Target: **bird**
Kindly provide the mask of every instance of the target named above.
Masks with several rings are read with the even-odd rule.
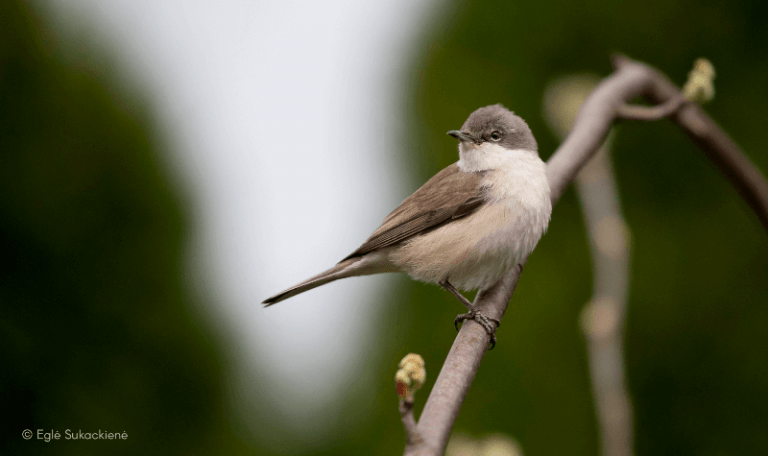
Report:
[[[264,300],[262,304],[266,307],[317,287],[343,278],[389,272],[404,272],[416,280],[441,286],[452,294],[468,309],[468,313],[458,315],[454,322],[457,329],[459,322],[469,319],[477,320],[490,336],[491,348],[496,344],[495,332],[500,322],[481,313],[459,290],[485,289],[491,287],[507,272],[527,258],[547,230],[552,208],[545,164],[539,157],[537,143],[530,128],[522,118],[499,103],[479,108],[472,112],[459,130],[451,130],[446,133],[457,139],[459,160],[437,173],[396,208],[360,247],[329,269]]]

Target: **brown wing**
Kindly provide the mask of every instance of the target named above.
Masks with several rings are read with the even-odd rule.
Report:
[[[478,209],[484,202],[481,186],[482,174],[461,172],[455,162],[434,176],[404,201],[400,206],[387,216],[382,224],[358,249],[343,260],[363,255],[372,251],[393,245],[436,227],[448,221],[469,215]]]

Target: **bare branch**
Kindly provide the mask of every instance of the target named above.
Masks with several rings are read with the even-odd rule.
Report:
[[[468,320],[462,325],[427,401],[418,423],[419,432],[424,440],[425,449],[406,447],[405,455],[442,455],[445,448],[454,422],[479,366],[489,346],[490,337],[483,327],[473,320]],[[487,317],[501,320],[524,266],[518,265],[498,283],[489,289],[480,291],[474,302]]]
[[[401,419],[406,433],[406,446],[419,446],[423,440],[419,434],[413,412],[413,395],[405,399],[401,398],[399,402],[399,410],[401,415]]]
[[[634,120],[649,121],[658,120],[670,116],[688,100],[681,94],[671,98],[664,103],[656,106],[623,105],[618,108],[617,113],[617,117],[627,120]]]
[[[678,124],[694,142],[725,175],[756,214],[766,230],[768,230],[768,184],[762,174],[729,136],[697,104],[686,103],[669,118]],[[628,68],[640,68],[647,72],[647,82],[644,86],[642,95],[651,103],[662,103],[679,94],[679,89],[664,75],[655,69],[634,61],[624,56],[618,55],[613,57],[614,67],[621,71]]]
[[[633,452],[632,408],[625,379],[623,353],[624,326],[629,284],[629,231],[622,217],[617,187],[609,155],[611,138],[610,134],[597,153],[576,177],[576,185],[583,212],[593,259],[593,296],[582,312],[580,320],[587,342],[592,386],[600,430],[602,456],[631,456]],[[588,75],[578,74],[558,79],[547,86],[544,106],[549,127],[563,138],[568,134],[578,110],[598,81]]]
[[[624,65],[600,83],[580,109],[570,134],[549,160],[547,164],[547,172],[550,184],[552,202],[558,201],[566,187],[573,181],[575,176],[597,150],[607,134],[620,108],[630,100],[645,94],[650,84],[650,69],[644,65],[638,63],[631,65]]]
[[[622,217],[617,188],[608,153],[608,145],[603,145],[597,154],[577,176],[577,185],[588,231],[593,261],[594,295],[581,313],[581,324],[587,340],[592,387],[600,429],[603,456],[631,456],[633,452],[632,406],[625,378],[623,345],[629,278],[629,231]]]
[[[615,56],[613,60],[616,71],[600,83],[581,108],[571,132],[547,163],[547,175],[550,186],[552,204],[556,203],[579,171],[595,153],[605,138],[621,106],[636,97],[643,96],[653,103],[660,104],[679,94],[679,89],[657,70],[623,56]],[[456,417],[489,344],[489,336],[481,326],[473,321],[467,321],[461,329],[448,355],[423,411],[417,427],[423,439],[422,444],[406,446],[405,455],[439,455],[443,453]],[[672,117],[727,176],[768,228],[768,186],[760,173],[721,129],[697,106],[687,102]],[[522,271],[521,266],[513,269],[490,289],[479,291],[474,304],[491,318],[502,319]]]

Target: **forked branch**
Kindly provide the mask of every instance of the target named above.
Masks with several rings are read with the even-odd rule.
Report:
[[[625,105],[637,97],[643,97],[653,104],[661,105],[680,95],[680,90],[665,76],[654,68],[621,55],[615,55],[612,60],[616,71],[600,83],[584,103],[575,121],[571,132],[547,163],[547,174],[551,190],[552,204],[556,203],[579,171],[596,152]],[[489,345],[489,336],[481,326],[473,321],[467,321],[462,327],[454,342],[433,388],[416,427],[420,438],[418,443],[409,442],[405,449],[405,455],[443,455],[453,425],[473,379]],[[763,225],[768,229],[768,185],[762,175],[731,139],[703,110],[693,103],[682,103],[669,117],[679,125],[727,177],[755,212]],[[479,291],[474,304],[490,318],[501,319],[513,294],[523,268],[520,264],[489,289]]]

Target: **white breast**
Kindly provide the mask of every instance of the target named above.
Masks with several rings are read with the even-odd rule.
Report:
[[[547,228],[551,213],[550,191],[545,172],[545,165],[535,152],[520,150],[508,150],[494,144],[485,143],[482,150],[461,151],[459,167],[467,172],[486,171],[482,184],[488,188],[487,203],[472,215],[457,220],[409,241],[392,256],[392,261],[415,279],[431,283],[447,280],[458,288],[468,290],[491,287],[505,273],[529,255]]]

